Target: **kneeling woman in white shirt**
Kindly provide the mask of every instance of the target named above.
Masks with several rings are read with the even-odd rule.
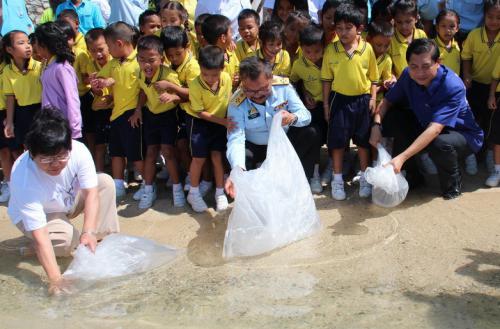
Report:
[[[37,116],[26,137],[25,144],[28,150],[21,155],[14,164],[11,181],[11,196],[8,211],[11,220],[25,236],[32,239],[35,252],[50,281],[49,292],[57,294],[65,288],[55,256],[70,256],[71,252],[80,244],[87,246],[90,250],[95,251],[98,239],[102,239],[105,235],[120,231],[117,217],[114,184],[112,178],[105,174],[96,174],[95,167],[90,152],[82,143],[71,139],[71,131],[67,121],[55,110],[42,110]],[[84,218],[83,228],[81,234],[69,221],[83,212]]]

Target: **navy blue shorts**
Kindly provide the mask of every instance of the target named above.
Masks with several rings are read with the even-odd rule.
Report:
[[[143,151],[141,127],[133,128],[128,120],[133,114],[135,110],[128,110],[117,118],[111,122],[110,133],[109,149],[111,157],[126,157],[128,161],[134,162],[143,160]]]
[[[13,149],[17,149],[21,148],[24,144],[26,135],[27,135],[34,120],[34,116],[39,112],[41,108],[41,103],[26,106],[22,106],[16,105],[14,112],[14,132],[15,136],[13,145]]]
[[[7,148],[11,149],[9,150],[15,150],[19,148],[16,145],[15,138],[6,138],[4,132],[4,122],[6,118],[6,110],[1,110],[0,113],[0,149]]]
[[[177,140],[182,139],[188,139],[188,137],[186,125],[186,119],[187,115],[186,112],[179,107],[177,107],[176,112],[177,116],[178,130],[177,136]]]
[[[187,115],[186,118],[187,130],[189,134],[190,148],[192,157],[197,158],[208,158],[211,151],[225,152],[227,141],[227,132],[226,127],[220,125]]]
[[[350,138],[359,147],[366,148],[370,147],[369,142],[371,119],[369,108],[370,95],[350,96],[343,95],[332,91],[330,98],[330,118],[328,132],[328,149],[342,149],[349,145]]]
[[[97,112],[92,110],[92,105],[94,98],[90,91],[80,97],[80,108],[82,119],[82,133],[95,133],[95,113]]]
[[[96,145],[100,145],[109,143],[110,129],[111,125],[110,122],[110,118],[112,111],[111,109],[105,109],[99,110],[94,111],[94,121],[95,143]]]
[[[493,144],[498,145],[500,145],[500,114],[498,110],[494,110],[496,111],[491,111],[491,117],[490,119],[491,123],[488,128],[489,128],[485,133],[487,140]],[[497,109],[499,105],[498,101],[500,98],[500,92],[496,92],[497,105]]]
[[[143,109],[143,120],[144,138],[146,146],[155,145],[174,145],[177,137],[177,120],[176,109],[172,109],[162,113],[156,114],[152,113],[147,109]]]

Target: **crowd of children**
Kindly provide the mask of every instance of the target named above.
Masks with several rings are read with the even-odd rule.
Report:
[[[158,8],[146,10],[139,18],[139,27],[116,21],[105,28],[95,28],[81,34],[78,15],[70,9],[63,10],[50,22],[39,25],[31,36],[16,30],[3,35],[2,42],[0,117],[0,156],[4,177],[0,190],[0,202],[8,201],[10,172],[13,162],[23,150],[23,141],[36,112],[45,107],[57,108],[68,119],[74,138],[83,140],[91,151],[97,171],[104,171],[108,153],[118,199],[126,194],[125,173],[128,165],[142,177],[142,184],[133,196],[142,210],[151,207],[157,197],[156,172],[158,159],[163,158],[172,189],[174,207],[183,207],[187,201],[197,213],[206,210],[205,197],[215,184],[215,202],[217,211],[227,209],[228,201],[223,188],[228,169],[225,157],[226,133],[232,122],[227,117],[227,109],[231,96],[239,86],[239,63],[248,57],[256,56],[272,64],[275,75],[289,78],[312,116],[312,121],[322,136],[320,144],[328,146],[330,159],[321,176],[319,162],[315,165],[313,177],[309,177],[312,192],[320,193],[331,180],[333,199],[344,200],[345,152],[351,141],[357,146],[360,170],[357,176],[360,197],[370,197],[371,187],[364,178],[364,172],[375,155],[368,142],[372,116],[385,91],[390,89],[406,67],[406,50],[414,39],[432,37],[440,49],[441,63],[462,77],[475,118],[488,137],[484,153],[491,174],[485,184],[492,187],[500,184],[500,117],[496,114],[500,85],[500,1],[484,0],[484,24],[471,31],[462,45],[454,38],[460,28],[460,17],[455,11],[444,8],[435,19],[433,35],[428,35],[421,29],[416,0],[378,0],[372,8],[369,23],[366,1],[327,0],[319,13],[319,24],[314,24],[307,12],[295,9],[292,1],[276,0],[270,20],[262,22],[259,13],[245,8],[238,16],[240,40],[234,42],[230,19],[222,15],[202,14],[191,24],[187,9],[178,1],[158,1]],[[477,155],[471,155],[465,161],[466,173],[477,174]],[[430,175],[437,170],[426,153],[420,155],[422,166]]]

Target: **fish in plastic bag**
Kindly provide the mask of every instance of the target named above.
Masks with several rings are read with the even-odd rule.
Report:
[[[179,254],[178,250],[172,247],[155,243],[154,241],[143,238],[121,234],[110,234],[98,245],[94,254],[86,246],[80,245],[75,252],[73,260],[63,275],[64,278],[72,280],[80,280],[89,281],[106,279],[140,273],[146,272],[173,261]]]
[[[236,195],[233,209],[230,215],[224,241],[223,254],[224,258],[242,257],[259,255],[307,237],[320,230],[321,225],[309,184],[300,161],[281,125],[282,119],[281,113],[277,113],[273,119],[268,144],[266,159],[258,169],[248,171],[244,171],[240,168],[233,169],[230,176],[235,185]]]
[[[410,188],[405,178],[401,173],[396,174],[392,165],[384,166],[392,160],[391,156],[380,143],[377,146],[378,156],[374,169],[370,167],[366,169],[365,174],[366,181],[373,186],[372,193],[372,202],[383,207],[395,207],[404,201]]]

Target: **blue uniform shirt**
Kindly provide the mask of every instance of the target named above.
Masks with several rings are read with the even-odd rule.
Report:
[[[484,14],[484,7],[483,0],[446,0],[446,8],[451,9],[457,12],[460,18],[460,30],[466,31],[470,31],[480,26],[483,20]]]
[[[390,91],[386,93],[385,97],[389,102],[394,103],[402,102],[407,100],[418,121],[423,130],[432,122],[441,124],[450,129],[462,133],[473,152],[478,152],[482,146],[484,137],[483,132],[475,121],[473,114],[466,98],[466,90],[462,81],[455,73],[444,66],[440,65],[436,76],[427,88],[417,84],[409,75],[408,68],[404,70],[400,78]]]
[[[20,30],[24,32],[28,35],[34,31],[34,27],[32,22],[28,15],[26,8],[26,4],[25,0],[2,0],[3,22],[1,28],[1,35],[4,35],[9,32],[13,30]]]
[[[287,111],[296,115],[297,120],[294,126],[301,127],[309,125],[311,118],[310,112],[305,107],[294,89],[288,82],[288,78],[276,78],[273,84],[271,94],[263,105],[257,104],[245,97],[243,91],[239,90],[234,94],[228,108],[228,116],[236,123],[237,127],[228,134],[227,151],[227,158],[232,168],[238,167],[245,168],[245,140],[257,145],[267,145],[273,116],[281,110]],[[282,127],[287,131],[289,127]]]
[[[64,10],[69,9],[74,10],[78,15],[80,23],[79,27],[79,31],[85,35],[87,31],[93,28],[104,28],[106,24],[99,8],[96,4],[91,2],[87,0],[83,0],[78,7],[75,7],[71,1],[72,0],[67,0],[59,5],[56,10],[56,17]]]

